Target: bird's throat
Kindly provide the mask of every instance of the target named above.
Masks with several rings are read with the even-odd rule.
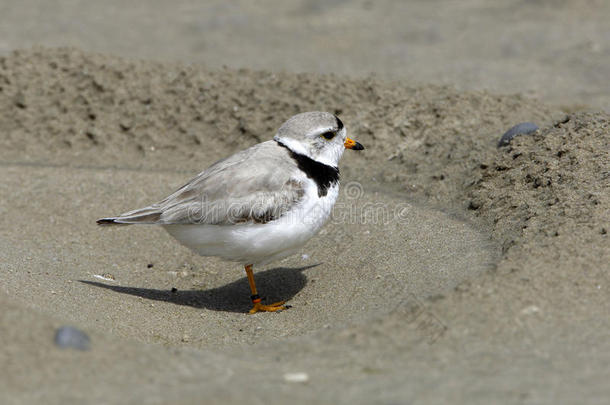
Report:
[[[317,161],[305,155],[294,152],[287,146],[280,141],[276,140],[277,143],[288,151],[291,157],[296,163],[299,169],[305,173],[307,177],[313,180],[316,184],[318,188],[318,196],[321,197],[326,196],[330,187],[339,182],[340,173],[338,168]]]

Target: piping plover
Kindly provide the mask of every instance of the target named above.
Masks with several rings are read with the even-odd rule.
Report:
[[[293,254],[318,232],[330,216],[332,208],[338,196],[339,184],[338,163],[345,149],[362,150],[362,145],[346,136],[346,130],[340,119],[328,112],[308,112],[293,116],[281,126],[272,140],[260,143],[217,162],[160,202],[113,217],[98,219],[97,224],[104,225],[152,224],[163,226],[179,242],[203,256],[217,256],[243,264],[251,287],[252,312],[285,310],[284,301],[264,306],[256,288],[252,268]]]

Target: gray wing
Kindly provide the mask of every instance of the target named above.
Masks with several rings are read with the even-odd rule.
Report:
[[[117,217],[99,219],[98,224],[185,224],[192,223],[221,225],[245,222],[266,222],[279,218],[301,200],[304,195],[303,185],[292,177],[297,169],[296,164],[286,150],[273,141],[268,141],[254,146],[215,163],[162,201],[147,207],[125,213]]]

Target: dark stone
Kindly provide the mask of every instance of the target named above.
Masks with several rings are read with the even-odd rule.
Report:
[[[62,326],[57,330],[54,338],[55,344],[61,348],[68,348],[80,350],[89,350],[90,346],[90,339],[88,335],[84,332],[74,327],[70,326]]]
[[[498,147],[507,146],[513,138],[520,135],[527,135],[533,133],[539,129],[537,125],[531,122],[523,122],[525,123],[520,123],[514,126],[505,132],[498,143]]]

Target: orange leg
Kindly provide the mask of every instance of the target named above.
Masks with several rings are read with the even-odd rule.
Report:
[[[274,312],[283,310],[288,308],[284,306],[285,301],[276,302],[270,305],[265,305],[261,304],[261,299],[257,292],[253,274],[252,265],[246,265],[245,268],[251,291],[251,299],[253,303],[253,308],[248,312],[251,314],[258,312]]]

